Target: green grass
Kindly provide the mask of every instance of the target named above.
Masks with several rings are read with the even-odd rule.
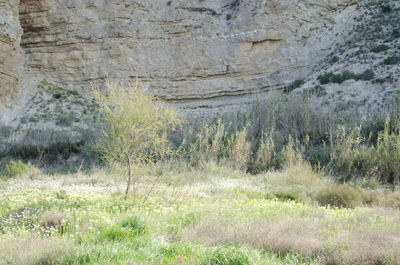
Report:
[[[200,170],[185,168],[178,170],[170,165],[138,169],[134,172],[146,177],[139,183],[136,196],[132,194],[127,201],[123,201],[124,181],[117,173],[99,170],[91,175],[82,174],[49,176],[41,174],[32,180],[22,177],[0,182],[0,245],[8,247],[0,248],[0,264],[7,261],[11,264],[320,264],[364,264],[368,261],[386,264],[396,264],[399,248],[392,242],[400,233],[400,213],[386,208],[369,208],[365,206],[352,208],[339,208],[332,206],[320,206],[318,202],[308,199],[308,194],[325,183],[309,166],[298,166],[278,172],[272,172],[255,176],[213,164],[207,164]],[[282,199],[270,195],[279,188],[283,192],[297,189],[305,192],[295,200]],[[380,244],[375,256],[367,255],[362,258],[355,254],[376,249],[376,244]],[[154,181],[158,184],[152,189]]]

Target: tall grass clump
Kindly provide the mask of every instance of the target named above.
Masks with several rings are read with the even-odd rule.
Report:
[[[295,141],[290,135],[289,138],[287,145],[282,149],[280,156],[281,163],[282,167],[291,167],[298,163],[300,163],[303,159],[301,148],[297,140]]]
[[[250,142],[248,142],[246,138],[247,136],[247,127],[245,126],[240,131],[236,132],[236,134],[231,136],[229,143],[229,162],[231,166],[237,169],[246,170],[250,156],[250,150],[251,146]]]
[[[390,125],[390,120],[387,118],[383,130],[377,132],[376,141],[372,141],[371,133],[368,138],[361,133],[361,126],[346,130],[343,128],[338,129],[331,156],[331,160],[328,166],[328,170],[335,175],[342,181],[347,181],[359,178],[372,178],[377,179],[383,183],[399,183],[400,177],[400,166],[398,162],[400,158],[400,133],[398,125]]]
[[[277,164],[276,159],[277,161],[277,156],[275,146],[275,142],[273,138],[273,131],[269,132],[271,133],[263,133],[260,139],[259,147],[258,148],[255,154],[254,163],[252,166],[252,171],[257,173],[264,170],[269,169],[273,169],[275,168]]]
[[[193,127],[188,129],[183,138],[182,142],[177,150],[178,158],[183,158],[187,160],[192,166],[203,166],[207,162],[212,160],[214,161],[218,161],[225,157],[226,157],[227,147],[227,134],[225,125],[220,121],[215,124],[205,124],[199,128],[195,128]]]

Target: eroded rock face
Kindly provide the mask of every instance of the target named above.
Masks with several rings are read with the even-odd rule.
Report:
[[[357,0],[307,0],[301,1],[285,0],[148,0],[20,0],[20,19],[24,32],[21,44],[25,53],[25,71],[31,76],[37,76],[51,82],[67,88],[88,91],[91,82],[100,83],[106,77],[122,79],[140,77],[151,91],[186,111],[199,115],[211,110],[228,109],[254,99],[254,95],[279,89],[295,79],[305,76],[332,49],[334,44],[345,40],[334,35],[346,33],[346,15],[337,15],[343,7],[353,4]],[[0,66],[0,75],[4,76],[2,68],[11,69],[17,67],[21,53],[17,46],[20,33],[15,0],[6,0],[6,4],[1,4],[0,24],[3,10],[8,10],[8,16],[15,21],[8,26],[10,34],[16,35],[6,44],[2,44],[1,49],[16,49],[18,56]],[[11,82],[21,76],[20,72],[11,71],[7,80]],[[3,78],[0,82],[1,91],[6,91]],[[1,41],[5,34],[0,30]]]
[[[11,98],[15,97],[19,90],[23,73],[24,58],[20,43],[22,32],[19,21],[19,13],[18,0],[0,0],[0,105],[6,104]]]

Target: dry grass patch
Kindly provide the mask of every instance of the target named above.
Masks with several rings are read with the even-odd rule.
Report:
[[[328,242],[324,250],[324,254],[321,258],[323,264],[338,264],[342,265],[351,264],[357,265],[392,264],[400,264],[400,238],[398,234],[394,235],[388,232],[382,231],[374,231],[364,226],[348,231],[344,231],[338,234],[332,241]]]
[[[219,221],[216,219],[208,218],[202,220],[194,226],[188,227],[183,230],[181,238],[186,241],[195,241],[203,243],[209,246],[222,243],[247,245],[282,254],[297,253],[302,255],[312,257],[318,256],[322,252],[323,246],[323,241],[318,238],[318,227],[314,226],[318,224],[307,222],[306,224],[305,220],[283,220],[275,223],[270,221],[262,220],[255,221],[247,224],[232,224],[227,221]]]
[[[320,173],[314,171],[311,165],[305,162],[301,163],[297,163],[290,167],[286,168],[281,171],[267,173],[266,176],[267,184],[274,185],[288,186],[293,185],[297,185],[310,187],[314,187],[325,184],[325,180],[321,179]]]
[[[43,265],[58,264],[62,262],[72,245],[67,241],[57,238],[39,237],[32,236],[24,238],[20,238],[0,239],[0,264],[36,265]]]
[[[371,210],[355,214],[350,217],[339,219],[328,217],[324,218],[294,217],[284,216],[275,220],[260,220],[240,223],[208,217],[201,219],[197,224],[184,228],[180,236],[183,241],[190,241],[199,242],[210,246],[223,243],[245,246],[249,246],[284,255],[292,253],[307,257],[314,257],[319,259],[322,264],[400,264],[400,236],[399,215],[393,211],[386,211],[385,215],[378,215],[379,211]]]

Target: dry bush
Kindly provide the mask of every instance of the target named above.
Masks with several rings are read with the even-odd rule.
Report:
[[[314,200],[319,202],[322,205],[328,206],[327,205],[339,207],[343,207],[350,208],[358,206],[362,204],[362,191],[358,189],[347,184],[341,184],[343,185],[335,184],[328,184],[325,186],[320,188],[316,193],[312,195]]]
[[[400,190],[394,191],[393,192],[389,190],[380,190],[373,192],[369,192],[368,194],[370,198],[370,204],[373,205],[393,208],[400,209]]]
[[[66,254],[71,248],[71,244],[67,241],[55,238],[43,238],[30,236],[32,237],[23,238],[1,239],[0,242],[0,264],[36,265],[44,265],[57,264],[61,263]]]
[[[65,224],[66,222],[66,215],[62,213],[55,211],[50,211],[52,212],[48,212],[43,215],[42,216],[40,220],[40,224],[43,228],[47,229],[48,228],[52,228],[56,229],[61,233],[63,233]]]

